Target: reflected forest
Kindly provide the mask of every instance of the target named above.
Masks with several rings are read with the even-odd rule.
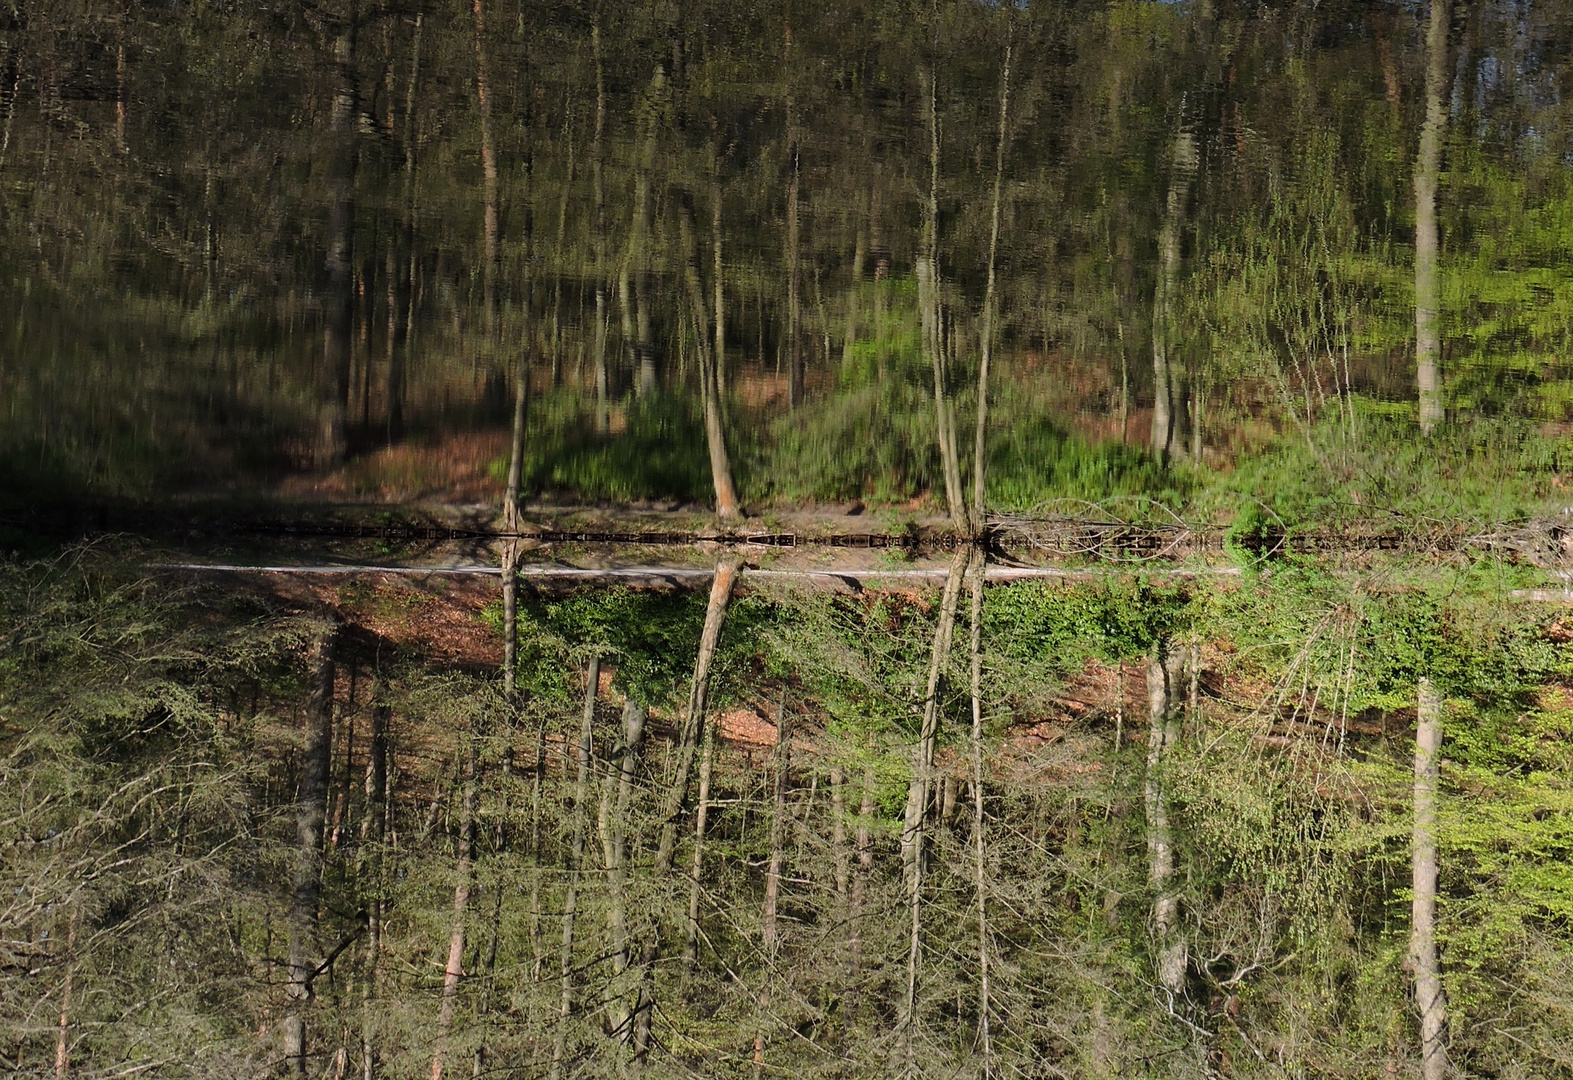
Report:
[[[1573,1079],[1573,103],[1573,0],[625,0],[0,0],[0,1065],[18,1078],[540,1078]]]

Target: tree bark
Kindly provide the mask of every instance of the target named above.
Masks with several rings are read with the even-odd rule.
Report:
[[[714,728],[712,724],[705,729],[700,763],[698,797],[695,816],[694,845],[691,868],[684,956],[685,970],[691,971],[697,962],[699,942],[699,918],[703,879],[703,854],[709,815],[714,753]]]
[[[606,97],[600,38],[599,20],[592,26],[592,47],[596,76],[596,108],[592,154],[595,308],[594,352],[596,389],[596,425],[598,434],[605,435],[610,431],[609,396],[609,374],[607,369],[606,242],[603,164]]]
[[[706,329],[710,324],[700,283],[691,207],[686,197],[680,215],[680,232],[685,261],[685,282],[694,325],[699,365],[705,427],[718,517],[727,520],[738,518],[740,513],[723,432],[719,393],[714,364]]]
[[[1414,973],[1416,1001],[1421,1023],[1421,1080],[1443,1080],[1447,1072],[1447,1057],[1444,1041],[1446,1022],[1446,1000],[1441,981],[1436,936],[1436,909],[1438,862],[1436,831],[1439,752],[1442,738],[1442,700],[1430,679],[1419,680],[1414,778],[1414,814],[1412,840],[1412,924],[1408,958]]]
[[[901,851],[909,904],[910,926],[908,966],[903,1025],[907,1031],[908,1050],[912,1051],[917,1019],[918,978],[921,958],[921,890],[924,866],[925,823],[931,796],[933,765],[940,715],[940,695],[951,646],[960,587],[966,567],[971,558],[971,549],[963,549],[956,555],[947,578],[933,642],[919,743],[915,750],[901,837]]]
[[[726,398],[726,352],[724,274],[722,239],[722,221],[723,199],[720,183],[717,179],[712,186],[712,240],[714,271],[714,366],[717,395],[723,406]]]
[[[453,908],[453,922],[444,974],[431,1070],[431,1080],[441,1080],[445,1061],[446,1042],[456,1007],[459,986],[462,978],[468,904],[472,887],[472,875],[475,846],[475,820],[478,797],[478,769],[477,732],[471,731],[466,736],[464,783],[456,865],[456,879]]]
[[[1174,1010],[1183,998],[1188,961],[1186,944],[1178,932],[1178,897],[1174,890],[1175,856],[1169,822],[1169,807],[1164,773],[1166,753],[1176,745],[1180,734],[1174,708],[1175,689],[1183,662],[1183,653],[1166,640],[1159,640],[1148,659],[1146,675],[1149,701],[1149,726],[1144,794],[1150,887],[1153,894],[1153,921],[1157,958],[1158,984],[1168,997],[1167,1007]]]
[[[588,664],[586,688],[577,751],[577,773],[574,791],[574,810],[571,826],[570,854],[567,889],[564,901],[559,973],[561,990],[559,1009],[553,1040],[551,1076],[561,1077],[566,1058],[568,1022],[573,1009],[573,989],[572,966],[577,908],[587,814],[588,783],[593,749],[593,726],[600,674],[600,657],[592,656]]]
[[[372,691],[371,729],[364,789],[365,805],[360,831],[361,849],[359,876],[367,914],[367,936],[363,976],[363,1009],[361,1043],[363,1080],[375,1080],[377,1052],[372,1011],[376,993],[382,925],[382,846],[385,835],[385,806],[387,791],[387,739],[389,708],[382,700],[383,688],[379,678]]]
[[[1155,457],[1166,460],[1176,452],[1183,453],[1183,443],[1176,444],[1178,429],[1175,413],[1179,382],[1171,352],[1175,296],[1181,251],[1181,237],[1190,185],[1197,165],[1197,149],[1194,136],[1186,125],[1182,116],[1172,145],[1169,182],[1164,219],[1159,238],[1159,265],[1153,305],[1152,333],[1155,399],[1151,433],[1151,450]]]
[[[356,166],[355,125],[359,102],[355,76],[356,25],[353,12],[336,31],[333,48],[334,91],[330,114],[331,177],[327,251],[324,263],[328,281],[324,301],[326,399],[321,406],[315,464],[320,468],[336,466],[342,461],[347,447],[346,423],[349,404],[354,272],[351,264],[355,214],[354,189]]]
[[[1439,182],[1442,142],[1446,121],[1444,96],[1447,80],[1447,43],[1451,11],[1451,0],[1432,0],[1426,42],[1426,109],[1414,171],[1415,209],[1415,321],[1419,425],[1428,435],[1444,417],[1440,368],[1440,287],[1438,263],[1440,245],[1437,218],[1437,190]]]
[[[76,965],[76,944],[81,917],[81,905],[79,901],[72,907],[64,949],[65,965],[58,1020],[54,1065],[55,1080],[65,1080],[70,1075],[71,1055],[71,1020],[73,1001],[73,988]]]
[[[476,65],[476,96],[480,127],[480,152],[483,180],[483,293],[484,318],[489,329],[495,316],[495,285],[499,240],[498,169],[492,127],[491,94],[488,60],[485,45],[485,24],[482,0],[472,0],[475,33],[474,46]]]
[[[306,1013],[314,996],[313,985],[317,966],[314,959],[322,862],[323,831],[329,782],[329,763],[336,668],[335,659],[338,628],[336,623],[325,631],[314,647],[312,692],[306,709],[307,735],[296,799],[296,847],[289,918],[289,944],[287,998],[288,1010],[283,1023],[284,1056],[288,1070],[297,1077],[306,1075]]]
[[[732,591],[741,563],[739,556],[725,554],[718,559],[709,597],[690,693],[676,751],[678,761],[676,776],[666,795],[662,811],[662,833],[654,864],[656,875],[662,875],[670,870],[674,853],[677,823],[687,806],[688,790],[695,752],[704,729],[710,669],[729,606]]]
[[[784,855],[783,844],[783,831],[786,814],[786,794],[790,747],[790,715],[785,708],[787,692],[783,689],[777,724],[776,740],[773,750],[773,792],[769,842],[770,850],[765,887],[762,937],[765,950],[773,956],[778,948],[778,912]]]
[[[981,640],[985,577],[985,561],[979,552],[971,582],[970,660],[972,727],[971,735],[973,818],[972,824],[978,933],[978,1008],[979,1012],[978,1047],[982,1056],[984,1076],[988,1076],[992,1059],[990,1020],[991,1001],[985,836],[984,795]]]
[[[939,130],[934,72],[927,72],[927,123],[930,140],[930,171],[921,250],[916,269],[925,350],[929,355],[933,372],[937,438],[947,505],[953,525],[965,532],[969,532],[967,507],[963,498],[954,420],[948,397],[944,349],[938,247]]]
[[[972,528],[975,534],[981,533],[986,515],[986,421],[989,377],[993,338],[995,332],[994,319],[997,252],[1000,228],[1000,211],[1004,159],[1007,145],[1008,109],[1013,44],[1007,40],[1002,66],[997,147],[992,198],[991,225],[986,285],[981,334],[981,353],[978,377],[976,424],[974,436],[974,481]]]
[[[631,1011],[624,999],[620,982],[630,966],[626,891],[629,815],[638,763],[643,747],[647,709],[630,699],[624,703],[622,740],[614,752],[615,771],[608,771],[604,783],[598,823],[609,892],[608,933],[615,981],[611,1007],[612,1035],[621,1042],[631,1042]]]

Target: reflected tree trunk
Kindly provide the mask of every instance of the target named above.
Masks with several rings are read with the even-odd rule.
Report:
[[[1445,1038],[1446,1024],[1446,998],[1442,987],[1436,937],[1436,908],[1438,873],[1437,828],[1437,797],[1443,710],[1441,696],[1430,679],[1419,680],[1414,776],[1412,850],[1412,921],[1408,960],[1414,974],[1416,1003],[1421,1025],[1421,1080],[1443,1080],[1448,1072]]]
[[[1440,289],[1438,266],[1440,243],[1437,219],[1437,190],[1439,182],[1442,142],[1446,121],[1444,96],[1447,83],[1447,58],[1451,0],[1432,0],[1426,42],[1426,87],[1425,114],[1414,171],[1415,211],[1415,322],[1419,427],[1428,435],[1444,417],[1441,380]]]
[[[925,76],[927,96],[927,124],[930,143],[930,170],[921,249],[916,268],[924,347],[930,358],[933,374],[937,439],[947,506],[953,525],[964,532],[970,532],[967,508],[963,497],[954,416],[948,393],[938,251],[938,196],[940,149],[935,76],[931,69]]]
[[[731,472],[730,461],[725,441],[716,373],[707,330],[710,324],[700,281],[691,202],[685,195],[680,215],[681,240],[685,263],[684,276],[695,333],[706,435],[718,518],[725,520],[741,517]]]
[[[1184,451],[1183,441],[1177,441],[1180,429],[1176,414],[1184,400],[1173,352],[1176,287],[1181,254],[1181,238],[1190,186],[1198,162],[1198,153],[1194,136],[1184,119],[1182,101],[1180,120],[1171,149],[1169,183],[1164,216],[1158,242],[1158,271],[1153,303],[1152,334],[1154,385],[1155,394],[1150,446],[1154,456],[1165,460]]]
[[[475,38],[474,45],[476,68],[476,98],[480,129],[480,154],[483,182],[483,304],[486,326],[490,328],[495,317],[496,291],[495,281],[499,243],[498,171],[492,124],[490,74],[485,44],[485,25],[482,0],[472,0]]]
[[[641,396],[652,394],[657,386],[655,356],[650,337],[649,286],[648,277],[650,232],[652,211],[651,180],[657,156],[657,139],[662,127],[662,117],[669,92],[664,68],[657,66],[641,108],[639,149],[637,154],[633,198],[633,214],[626,258],[620,275],[619,290],[628,354],[638,372],[637,389]]]
[[[720,183],[718,178],[712,185],[712,240],[714,271],[714,321],[715,325],[714,358],[715,380],[718,398],[724,404],[726,397],[726,336],[725,323],[724,268],[722,238],[723,199]]]
[[[334,35],[332,65],[335,83],[329,121],[330,193],[327,252],[325,262],[327,281],[324,297],[324,361],[329,393],[321,406],[315,464],[319,468],[333,467],[343,461],[347,448],[347,420],[350,392],[354,272],[353,268],[354,192],[357,153],[355,144],[358,95],[355,78],[356,19],[353,10]]]
[[[991,212],[991,221],[986,286],[981,333],[981,353],[978,377],[973,472],[974,488],[971,527],[974,535],[980,535],[984,525],[986,510],[986,427],[989,375],[995,326],[994,315],[996,300],[996,267],[1000,225],[1000,209],[1003,173],[1008,129],[1008,111],[1013,43],[1008,38],[1002,64],[998,132]]]
[[[607,364],[606,246],[603,141],[606,111],[606,98],[599,20],[592,27],[592,47],[596,76],[596,108],[592,149],[593,222],[595,310],[594,351],[597,432],[604,436],[610,432],[609,374]]]

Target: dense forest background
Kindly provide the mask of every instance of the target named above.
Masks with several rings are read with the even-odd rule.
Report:
[[[1573,658],[1566,603],[1570,375],[1573,5],[1555,0],[1406,3],[587,3],[5,3],[0,32],[0,1055],[18,1076],[386,1076],[1549,1077],[1573,1075]],[[377,532],[321,574],[194,569],[236,555],[187,524],[346,503],[358,529],[421,503],[467,515],[466,566],[424,564]],[[825,573],[713,530],[634,586],[521,572],[652,560],[652,550],[542,543],[532,528],[591,506],[604,518],[763,529],[788,512],[907,538]],[[277,528],[243,549],[270,564],[321,555]]]
[[[998,267],[989,501],[1002,509],[1139,491],[1182,502],[1242,462],[1265,463],[1230,483],[1286,505],[1335,490],[1395,509],[1425,506],[1438,478],[1466,483],[1482,454],[1494,473],[1555,472],[1567,400],[1567,59],[1572,15],[1559,3],[1448,5],[1436,78],[1427,83],[1429,10],[1401,4],[1115,4],[588,5],[418,5],[109,7],[13,3],[5,14],[0,96],[7,324],[3,437],[10,489],[38,496],[241,492],[381,499],[500,490],[514,387],[522,370],[532,393],[524,491],[540,498],[709,501],[700,374],[712,340],[722,423],[746,506],[861,500],[894,506],[942,487],[921,275],[931,257],[948,392],[964,417],[975,395],[988,267]],[[1415,180],[1430,90],[1436,102],[1439,402],[1467,423],[1443,457],[1410,450],[1415,401]],[[1489,494],[1503,517],[1550,493],[1542,483]]]

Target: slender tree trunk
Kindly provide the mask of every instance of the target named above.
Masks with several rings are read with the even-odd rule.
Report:
[[[1419,680],[1416,743],[1414,762],[1414,813],[1412,843],[1412,924],[1408,960],[1414,971],[1416,1000],[1421,1024],[1421,1080],[1444,1080],[1448,1070],[1445,1044],[1446,1000],[1441,981],[1435,926],[1438,871],[1436,828],[1439,753],[1442,739],[1442,700],[1430,679]]]
[[[415,243],[417,140],[416,107],[423,33],[423,14],[417,10],[413,29],[411,68],[405,99],[404,158],[404,190],[402,205],[405,216],[402,233],[407,256],[407,270],[404,285],[408,292],[402,339],[391,343],[387,390],[388,432],[390,442],[404,435],[404,396],[413,331],[412,325],[416,298],[416,258]],[[396,317],[390,312],[390,322]]]
[[[289,980],[286,987],[287,1011],[283,1024],[284,1056],[289,1071],[298,1077],[306,1074],[306,1013],[314,996],[313,985],[316,972],[315,947],[322,862],[323,828],[326,814],[335,676],[335,657],[338,629],[335,625],[326,630],[315,646],[312,693],[306,711],[308,728],[296,801],[296,848],[289,919]]]
[[[924,342],[933,370],[937,438],[948,509],[953,525],[970,534],[967,508],[963,497],[954,419],[948,397],[942,320],[941,287],[938,257],[938,194],[940,150],[935,78],[932,70],[926,75],[928,133],[930,137],[930,171],[921,252],[916,266]]]
[[[489,328],[495,315],[495,280],[499,242],[498,170],[492,128],[491,94],[488,61],[485,45],[485,24],[482,0],[472,0],[475,33],[474,46],[476,65],[476,96],[480,127],[480,152],[483,180],[483,302],[486,324]]]
[[[378,1060],[373,1013],[376,994],[382,926],[382,868],[387,786],[387,737],[389,709],[382,699],[383,687],[379,678],[372,691],[371,729],[364,788],[365,796],[364,814],[360,829],[361,853],[359,875],[367,913],[367,937],[363,972],[363,1008],[361,1042],[362,1080],[375,1080]]]
[[[64,1080],[70,1075],[71,1053],[71,1034],[74,979],[76,967],[76,944],[81,917],[80,900],[72,907],[64,950],[64,971],[57,1030],[54,1069],[55,1080]]]
[[[795,408],[800,403],[803,393],[803,370],[801,350],[801,294],[799,189],[800,185],[800,156],[795,131],[790,139],[789,154],[790,168],[786,198],[786,229],[787,309],[786,345],[788,364],[789,408]]]
[[[954,559],[946,582],[933,642],[919,743],[915,750],[901,837],[901,851],[908,896],[910,927],[907,981],[903,1019],[909,1054],[914,1051],[921,952],[921,894],[925,856],[925,823],[931,798],[933,766],[940,714],[940,695],[951,646],[960,588],[972,552],[963,548]]]
[[[316,464],[320,467],[332,467],[342,462],[347,446],[346,424],[349,404],[354,275],[353,267],[354,189],[356,167],[355,124],[359,110],[355,73],[356,24],[353,11],[335,34],[333,60],[335,87],[330,113],[331,171],[328,242],[325,264],[328,280],[324,304],[325,335],[324,342],[327,396],[320,408]]]
[[[849,984],[847,1010],[849,1025],[855,1020],[861,1008],[862,948],[861,922],[866,905],[868,887],[873,875],[874,863],[871,829],[876,807],[874,795],[877,781],[874,765],[871,759],[866,765],[862,780],[859,813],[855,834],[857,866],[851,881],[848,918],[849,929],[847,946],[849,974]]]
[[[984,526],[986,510],[986,420],[990,366],[995,329],[994,320],[997,252],[1000,228],[1000,211],[1003,170],[1007,142],[1009,93],[1012,55],[1012,44],[1008,39],[1002,66],[998,133],[991,215],[991,225],[986,287],[981,334],[981,355],[978,376],[978,395],[974,444],[974,481],[972,529],[979,534]]]
[[[1153,893],[1153,921],[1157,955],[1158,983],[1168,996],[1168,1006],[1174,1010],[1183,999],[1188,958],[1185,943],[1178,933],[1178,898],[1174,890],[1175,857],[1168,816],[1169,810],[1164,770],[1166,753],[1178,742],[1179,727],[1174,714],[1174,691],[1183,661],[1183,653],[1164,640],[1155,645],[1146,665],[1149,702],[1149,731],[1144,792],[1150,887]]]
[[[466,939],[467,912],[472,886],[476,828],[475,821],[478,797],[478,732],[470,731],[466,736],[464,782],[455,876],[456,880],[453,908],[454,917],[444,975],[431,1070],[431,1080],[441,1080],[445,1061],[446,1042],[456,1008],[459,985],[463,975],[462,963]]]
[[[987,912],[983,750],[981,637],[986,563],[979,551],[971,581],[970,660],[972,726],[971,736],[973,817],[972,822],[976,901],[978,921],[978,1008],[979,1012],[978,1047],[983,1059],[983,1072],[986,1077],[990,1072],[992,1057],[990,1018],[991,1001],[989,933]]]
[[[695,815],[694,844],[690,877],[690,887],[684,956],[684,969],[690,972],[697,963],[699,943],[699,919],[703,879],[703,859],[710,804],[715,738],[713,725],[706,725],[700,762],[698,798]]]
[[[573,957],[577,908],[587,814],[588,786],[593,747],[593,726],[600,674],[600,657],[593,655],[588,664],[586,688],[577,751],[577,773],[574,792],[574,811],[571,826],[571,851],[568,869],[568,884],[564,902],[559,972],[561,992],[557,1021],[554,1033],[551,1072],[552,1077],[561,1077],[566,1059],[568,1026],[573,1006]]]
[[[785,708],[786,693],[784,687],[778,714],[776,740],[773,750],[773,790],[769,845],[770,851],[765,886],[762,937],[766,952],[773,956],[778,948],[778,912],[784,855],[783,832],[786,815],[786,795],[790,748],[790,715]]]
[[[846,906],[849,900],[850,859],[847,847],[845,785],[845,772],[842,766],[831,766],[829,774],[831,793],[832,835],[832,853],[834,868],[837,907],[841,916],[846,917]]]
[[[714,259],[714,298],[715,320],[714,363],[716,388],[718,397],[723,406],[726,399],[726,348],[723,251],[722,244],[722,221],[723,201],[720,183],[716,179],[712,189],[712,243]]]
[[[596,111],[592,155],[592,179],[594,214],[594,247],[595,315],[594,348],[596,391],[596,424],[599,435],[607,435],[610,430],[609,395],[609,375],[607,367],[606,256],[605,206],[603,168],[603,138],[606,109],[606,97],[600,38],[599,20],[592,27],[592,46],[596,75]]]
[[[1182,116],[1172,145],[1169,182],[1164,219],[1159,238],[1159,266],[1154,297],[1152,330],[1155,398],[1150,447],[1155,456],[1165,459],[1178,448],[1174,442],[1177,429],[1175,410],[1178,381],[1172,356],[1174,307],[1181,250],[1181,236],[1190,184],[1197,165],[1197,150],[1194,136],[1186,125]]]
[[[638,372],[637,390],[642,397],[652,394],[658,386],[654,351],[651,345],[648,287],[649,237],[652,212],[651,179],[656,160],[662,101],[667,95],[667,78],[663,69],[657,67],[647,92],[636,165],[633,201],[633,217],[626,258],[622,268],[619,285],[627,350]]]
[[[721,419],[721,409],[714,365],[706,330],[709,320],[700,283],[691,207],[685,202],[680,217],[681,240],[685,257],[685,280],[694,326],[699,363],[706,435],[718,516],[724,520],[734,519],[740,516]]]
[[[1414,172],[1415,208],[1415,320],[1419,423],[1423,433],[1429,434],[1444,417],[1440,368],[1441,341],[1440,328],[1439,234],[1437,220],[1437,193],[1446,116],[1444,97],[1447,81],[1447,43],[1452,0],[1432,0],[1426,43],[1427,54],[1425,115]]]
[[[732,591],[742,560],[736,555],[724,554],[718,560],[709,596],[693,678],[677,746],[677,772],[665,798],[662,810],[662,833],[654,864],[655,872],[660,876],[670,870],[674,853],[677,823],[686,808],[694,756],[704,728],[710,670],[729,606]]]
[[[627,862],[629,815],[639,757],[642,752],[647,709],[630,699],[624,703],[622,740],[615,752],[616,770],[608,772],[603,787],[599,825],[609,892],[608,933],[615,980],[611,1008],[612,1034],[619,1042],[630,1043],[632,1011],[627,1004],[621,983],[630,966],[627,907]]]

